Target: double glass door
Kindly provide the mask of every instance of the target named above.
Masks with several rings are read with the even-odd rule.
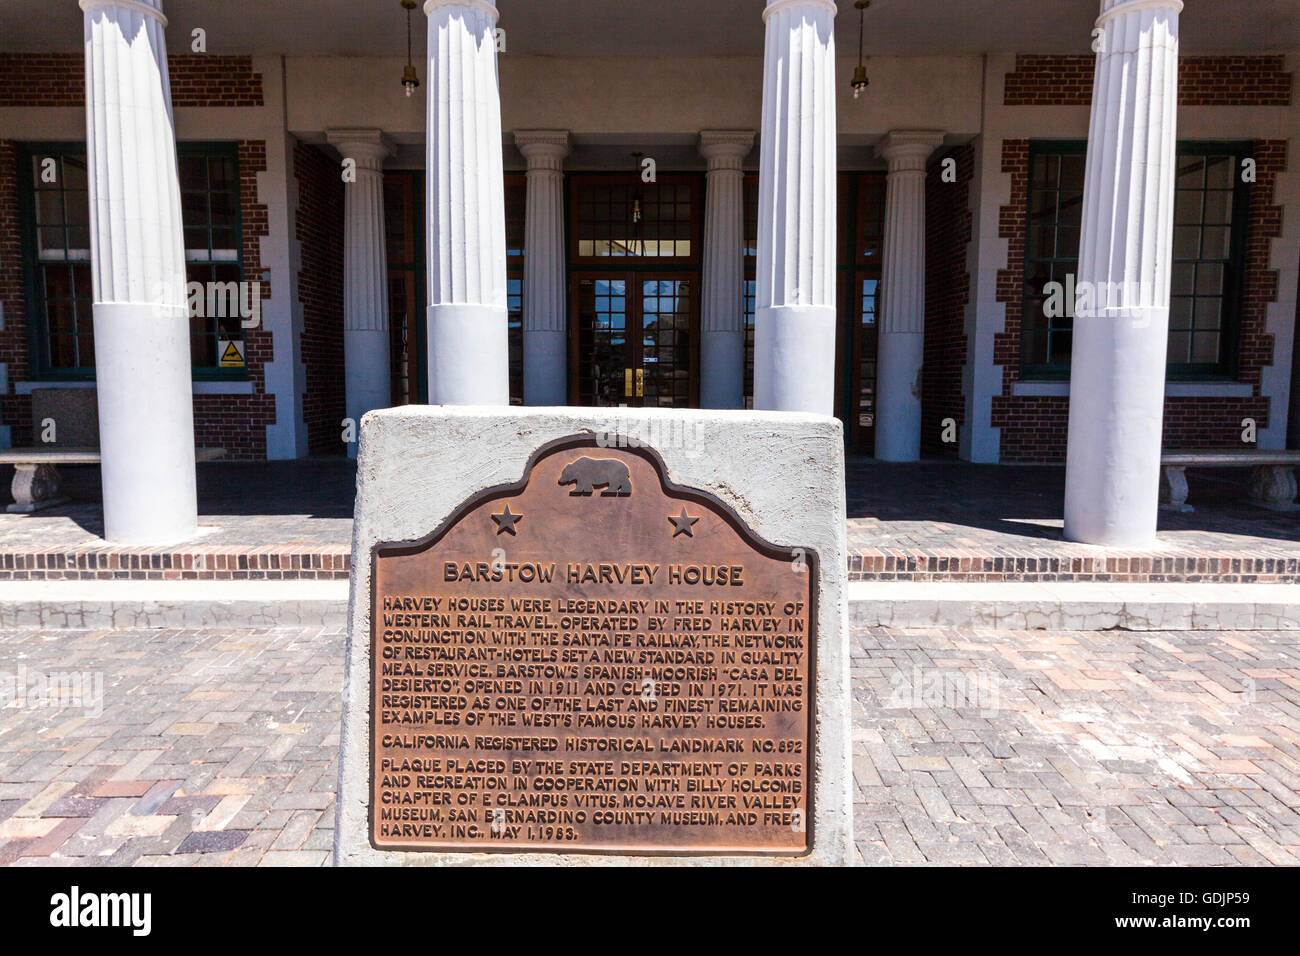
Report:
[[[667,273],[611,272],[574,273],[571,277],[571,315],[575,329],[571,337],[571,393],[578,406],[691,407],[698,389],[695,377],[697,281],[693,275]]]

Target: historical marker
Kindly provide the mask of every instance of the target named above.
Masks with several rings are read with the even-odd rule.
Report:
[[[474,465],[463,456],[425,458],[433,469],[419,485],[438,488],[440,519],[420,536],[381,534],[382,519],[407,495],[365,496],[374,469],[375,429],[403,416],[428,428],[429,414],[393,411],[366,420],[360,469],[348,701],[343,752],[344,798],[365,806],[340,806],[339,862],[419,861],[462,854],[594,855],[807,858],[823,836],[817,825],[847,812],[847,796],[825,786],[843,767],[818,769],[818,753],[846,754],[845,708],[817,686],[824,624],[843,640],[837,616],[825,614],[824,530],[808,539],[767,540],[709,483],[678,482],[661,452],[591,428],[537,442],[510,481],[472,489],[456,469]],[[435,411],[453,428],[468,412]],[[590,420],[595,411],[563,410]],[[818,862],[840,861],[824,850]]]

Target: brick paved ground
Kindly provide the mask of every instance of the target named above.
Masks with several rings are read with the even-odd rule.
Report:
[[[0,708],[0,863],[52,862],[120,865],[257,864],[322,865],[331,849],[343,662],[343,635],[340,629],[185,630],[10,633],[0,635],[0,674],[98,673],[103,675],[102,715],[71,707],[54,714],[27,707]]]
[[[1297,864],[1300,858],[1300,637],[1281,633],[984,632],[872,629],[856,634],[853,658],[856,813],[859,852],[866,863]],[[244,631],[18,632],[0,634],[0,675],[90,671],[104,674],[102,715],[70,709],[54,713],[14,705],[0,710],[0,862],[161,865],[324,864],[329,860],[344,637],[338,629],[276,629]]]
[[[1062,541],[1063,468],[1046,466],[987,466],[956,462],[893,464],[851,458],[847,467],[848,540],[851,578],[870,580],[1150,580],[1300,583],[1300,513],[1269,512],[1244,503],[1246,469],[1192,471],[1189,478],[1194,514],[1161,513],[1157,547],[1127,552]],[[155,549],[111,549],[103,541],[96,468],[64,469],[74,504],[33,515],[0,515],[0,579],[87,577],[347,577],[355,467],[348,460],[321,460],[259,463],[212,462],[200,465],[200,535],[183,546]]]
[[[1284,633],[994,632],[870,629],[858,634],[853,659],[857,846],[866,862],[981,864],[1298,864],[1300,856],[1300,638]]]

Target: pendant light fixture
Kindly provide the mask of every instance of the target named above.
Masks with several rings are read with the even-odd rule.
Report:
[[[867,74],[863,60],[863,29],[865,17],[865,11],[871,0],[854,0],[854,4],[860,13],[859,36],[859,63],[855,70],[851,84],[854,98],[857,99],[869,84]]]
[[[400,0],[401,6],[406,10],[407,26],[407,38],[408,62],[403,71],[402,84],[405,90],[405,94],[408,98],[412,96],[420,84],[412,59],[411,11],[417,7],[417,0]]]

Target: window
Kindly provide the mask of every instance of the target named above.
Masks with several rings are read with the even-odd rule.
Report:
[[[89,205],[85,151],[60,153],[48,152],[30,154],[27,160],[33,186],[31,216],[34,233],[34,250],[29,243],[29,282],[35,295],[27,298],[37,304],[39,368],[73,372],[94,368],[93,299],[88,209]]]
[[[1172,380],[1232,376],[1245,241],[1248,195],[1235,171],[1250,153],[1250,144],[1178,144],[1167,374]],[[1047,380],[1068,378],[1072,342],[1073,302],[1068,301],[1077,274],[1086,154],[1086,142],[1031,143],[1021,341],[1021,378]]]
[[[28,184],[24,214],[27,299],[33,306],[32,338],[33,368],[40,377],[93,379],[95,363],[87,169],[84,144],[30,146],[22,158]],[[187,282],[203,284],[202,307],[191,319],[191,351],[195,374],[201,377],[242,377],[246,375],[242,349],[244,316],[251,313],[251,296],[260,292],[242,287],[242,252],[237,157],[235,145],[181,144],[178,153]],[[237,365],[228,350],[231,341],[239,343]]]
[[[187,282],[200,284],[205,291],[203,308],[191,316],[191,356],[194,369],[233,371],[241,376],[247,372],[243,359],[230,350],[231,341],[243,346],[243,317],[248,313],[252,295],[260,295],[260,287],[242,288],[242,260],[237,160],[234,148],[222,146],[200,147],[186,144],[180,151],[178,170],[180,182]],[[238,289],[234,302],[220,290]]]
[[[692,178],[661,175],[655,183],[629,182],[598,176],[576,176],[571,179],[577,224],[573,253],[577,259],[593,264],[628,258],[654,258],[661,261],[695,262],[698,250],[695,241],[696,224],[699,218],[697,184]]]
[[[507,306],[510,404],[523,405],[523,300],[525,241],[526,179],[524,175],[510,174],[505,177],[506,246],[507,250]]]
[[[1187,376],[1231,375],[1240,290],[1242,286],[1245,241],[1244,227],[1248,217],[1248,195],[1236,173],[1249,149],[1233,150],[1214,145],[1181,147],[1177,159],[1168,363],[1172,374]]]
[[[744,407],[751,410],[754,406],[754,341],[756,302],[756,274],[758,223],[759,177],[755,175],[746,175],[743,186],[744,208],[744,276],[743,314],[745,334]]]

